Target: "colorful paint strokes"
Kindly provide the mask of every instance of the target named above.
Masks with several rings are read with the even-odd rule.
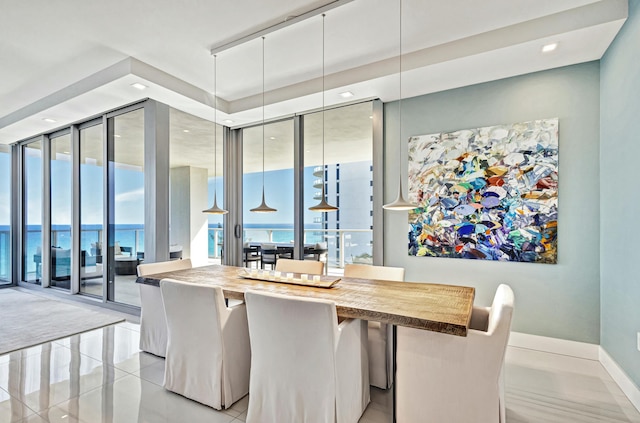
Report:
[[[542,263],[557,263],[558,149],[558,118],[411,137],[409,141],[409,199],[419,206],[409,214],[409,255]]]

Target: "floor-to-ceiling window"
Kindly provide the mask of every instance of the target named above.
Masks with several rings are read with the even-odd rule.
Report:
[[[103,126],[100,121],[90,126],[82,127],[79,132],[80,144],[80,244],[80,293],[103,297],[104,265],[102,253],[104,210],[104,153]]]
[[[110,199],[113,211],[109,219],[109,229],[108,252],[113,271],[113,283],[109,285],[108,300],[135,306],[140,306],[139,289],[135,283],[137,266],[144,257],[144,227],[145,205],[144,176],[144,111],[142,108],[113,117],[113,154],[109,164],[111,173],[112,195]]]
[[[70,285],[72,268],[71,251],[71,242],[72,180],[71,155],[71,137],[69,133],[50,139],[50,146],[51,155],[50,162],[50,182],[51,202],[50,206],[51,226],[51,254],[50,258],[51,262],[50,273],[51,277],[50,286],[69,289]]]
[[[372,247],[373,225],[373,160],[372,103],[367,102],[324,111],[311,114],[304,116],[304,220],[305,244],[314,244],[327,249],[326,258],[329,271],[340,272],[346,263],[372,264],[373,254]],[[339,208],[336,212],[315,212],[307,210],[321,200],[323,185],[328,203]],[[324,166],[323,163],[323,138],[324,140]]]
[[[264,140],[262,126],[251,127],[243,130],[243,212],[244,242],[252,245],[275,244],[286,248],[289,244],[293,249],[294,233],[294,134],[293,119],[282,121],[264,125]],[[264,197],[267,205],[278,210],[268,213],[258,213],[249,211],[262,203],[263,176],[264,174]],[[263,254],[263,261],[270,261],[268,257]]]
[[[22,280],[31,283],[41,283],[42,273],[42,177],[42,142],[38,140],[22,146],[23,168],[23,223],[22,234],[23,238],[22,265]]]
[[[195,266],[207,264],[211,261],[219,264],[223,250],[223,214],[206,214],[202,211],[210,208],[214,200],[214,186],[218,208],[224,208],[223,187],[223,127],[210,121],[174,109],[170,109],[170,116],[170,240],[169,251],[171,259],[190,258]],[[214,163],[214,150],[216,155]]]
[[[10,218],[11,179],[11,160],[10,147],[4,144],[0,144],[0,285],[11,284],[11,256],[10,233]]]

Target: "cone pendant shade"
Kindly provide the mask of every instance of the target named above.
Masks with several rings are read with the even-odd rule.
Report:
[[[214,199],[212,207],[203,211],[203,213],[214,214],[225,214],[229,211],[219,208],[217,204],[217,190],[215,178],[217,175],[217,122],[217,86],[216,82],[217,76],[217,56],[214,55]]]
[[[264,148],[265,142],[264,125],[265,115],[264,111],[265,107],[265,92],[264,51],[264,47],[265,37],[262,37],[262,201],[260,205],[250,210],[252,212],[260,213],[264,213],[277,212],[277,209],[268,206],[265,201],[265,192],[264,188],[265,184],[264,171],[265,173],[265,146]]]
[[[264,187],[263,186],[262,195],[262,200],[261,204],[257,207],[250,210],[251,212],[262,213],[266,213],[275,212],[278,210],[268,206],[265,201]]]
[[[327,202],[325,198],[325,192],[324,185],[323,183],[322,190],[322,197],[320,203],[312,207],[308,207],[310,211],[325,212],[330,212],[337,211],[338,207],[333,206],[328,203]]]
[[[216,214],[226,214],[229,212],[226,210],[222,209],[218,207],[217,202],[217,197],[215,192],[214,194],[214,199],[212,207],[203,211],[203,213]]]
[[[387,210],[396,211],[404,211],[416,209],[417,205],[411,203],[404,198],[403,193],[402,178],[400,177],[399,183],[398,194],[397,198],[391,203],[383,205],[383,209]]]
[[[400,165],[402,164],[402,129],[402,0],[399,0],[399,32],[400,30],[399,39],[399,95],[399,132],[400,138],[399,147],[400,145],[399,157]],[[417,205],[411,203],[404,198],[402,179],[402,171],[401,166],[399,166],[399,183],[398,196],[393,202],[383,205],[383,209],[393,211],[403,211],[412,210],[418,207]]]
[[[324,31],[325,14],[322,14],[323,21],[322,30],[322,34],[323,38],[322,45],[323,56],[322,61],[322,161],[323,177],[324,179],[325,158],[324,145],[325,139],[324,135],[325,129],[325,71],[325,61],[324,54],[325,50],[324,45]],[[338,207],[332,206],[326,201],[325,184],[323,180],[322,186],[321,201],[316,205],[308,208],[310,211],[321,212],[333,212],[338,210]]]

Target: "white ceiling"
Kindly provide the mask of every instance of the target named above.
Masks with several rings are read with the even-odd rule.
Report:
[[[0,143],[11,143],[146,97],[157,99],[185,112],[213,121],[213,61],[210,48],[281,22],[289,18],[333,2],[328,0],[237,0],[233,1],[113,0],[106,2],[33,0],[20,2],[0,0]],[[601,58],[627,17],[627,0],[491,0],[482,2],[465,0],[403,0],[403,98]],[[354,0],[327,12],[325,25],[326,105],[334,105],[345,101],[336,94],[348,90],[356,95],[349,101],[376,97],[388,102],[399,98],[398,81],[399,25],[398,0]],[[322,107],[322,17],[316,16],[267,35],[265,42],[266,119],[276,118]],[[258,38],[218,54],[218,122],[232,118],[234,127],[260,121],[262,117],[262,41]],[[559,46],[553,53],[541,54],[542,45],[558,41]],[[140,81],[150,88],[139,92],[129,84]],[[43,121],[46,117],[57,120],[54,124]]]

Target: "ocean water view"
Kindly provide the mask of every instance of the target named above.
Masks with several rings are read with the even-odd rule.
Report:
[[[293,224],[244,224],[244,240],[248,242],[263,242],[286,243],[293,242],[294,234]],[[144,226],[140,224],[115,225],[115,241],[122,247],[132,247],[134,253],[144,251]],[[27,272],[35,272],[36,268],[34,257],[41,251],[42,241],[41,229],[40,225],[29,225],[27,229],[26,246],[26,259]],[[10,266],[9,260],[10,242],[9,225],[0,225],[0,278],[8,278]],[[81,250],[87,251],[91,255],[93,246],[102,239],[103,225],[83,225],[81,229]],[[223,245],[223,225],[209,224],[208,253],[209,257],[220,257]],[[71,231],[69,225],[52,225],[52,247],[71,249]],[[313,232],[313,229],[320,229],[320,225],[311,225],[306,230],[306,243],[323,242],[325,234],[321,232]]]

